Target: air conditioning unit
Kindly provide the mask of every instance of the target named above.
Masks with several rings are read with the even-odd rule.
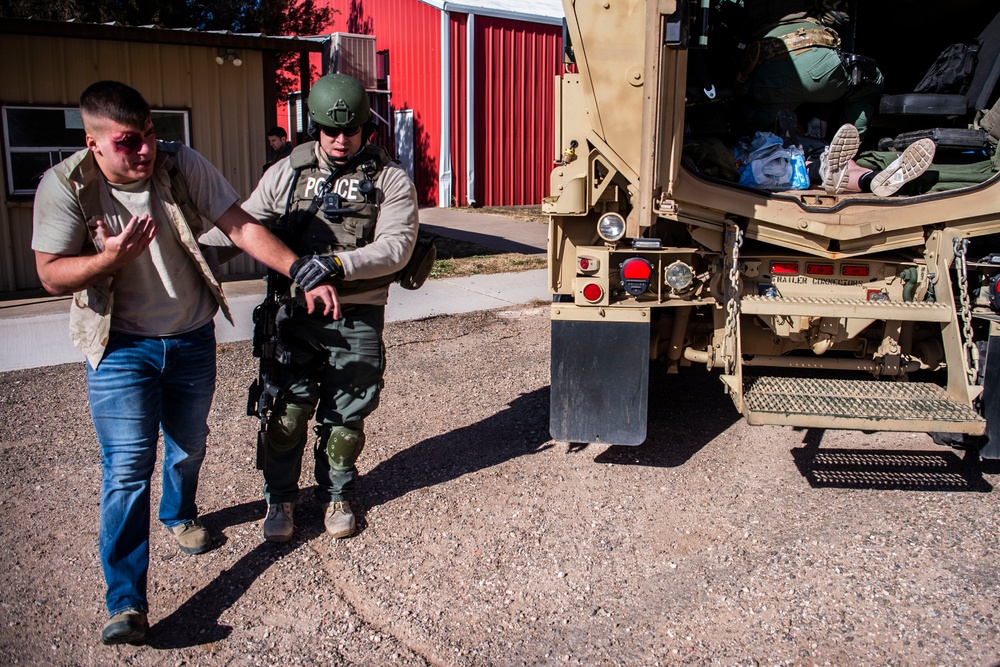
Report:
[[[360,81],[367,90],[377,90],[376,39],[374,35],[368,35],[338,32],[331,35],[330,45],[331,50],[328,60],[328,72],[346,74],[352,76]]]

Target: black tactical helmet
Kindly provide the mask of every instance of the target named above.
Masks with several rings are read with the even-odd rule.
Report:
[[[360,127],[370,120],[370,113],[367,92],[361,83],[353,77],[342,74],[332,74],[321,77],[313,86],[308,97],[309,117],[317,125],[342,129],[352,129]]]

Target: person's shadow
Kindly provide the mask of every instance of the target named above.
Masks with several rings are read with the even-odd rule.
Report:
[[[221,615],[241,598],[257,578],[271,566],[322,534],[318,527],[320,522],[306,519],[309,511],[304,511],[302,525],[298,526],[293,540],[285,543],[262,542],[169,614],[150,628],[147,645],[156,649],[174,649],[191,647],[225,639],[232,633],[232,627],[218,624]],[[218,548],[226,539],[220,535],[225,528],[258,520],[267,512],[264,500],[257,500],[203,515],[201,520],[214,533],[221,536],[213,548]]]
[[[370,507],[396,499],[412,491],[446,482],[524,455],[540,452],[549,447],[548,421],[549,387],[544,387],[514,399],[505,409],[478,422],[426,439],[399,452],[377,465],[359,480],[359,505]],[[316,504],[302,503],[296,534],[291,541],[281,544],[262,542],[173,611],[150,628],[148,646],[157,649],[175,649],[195,646],[225,639],[231,634],[232,628],[219,623],[222,614],[240,599],[254,582],[272,565],[323,534],[318,527],[321,523]],[[219,535],[226,528],[260,519],[267,509],[262,499],[203,515],[202,522]],[[357,511],[359,531],[364,529],[363,514]]]

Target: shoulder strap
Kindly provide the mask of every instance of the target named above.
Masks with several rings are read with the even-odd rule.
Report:
[[[303,170],[308,167],[318,167],[318,160],[314,148],[316,142],[308,142],[293,149],[290,159],[290,164],[294,171],[293,179],[287,197],[284,215],[277,221],[277,226],[285,232],[280,235],[281,240],[289,245],[297,241],[319,209],[319,197],[314,197],[304,214],[298,217],[294,226],[286,226],[290,216],[298,181]],[[381,172],[388,159],[388,154],[382,149],[367,143],[350,161],[332,170],[324,181],[324,185],[328,188],[335,180],[366,158],[373,156],[377,162],[377,173]]]
[[[318,161],[315,150],[316,141],[310,141],[295,147],[292,151],[289,158],[291,167],[297,171],[310,166],[318,166]]]

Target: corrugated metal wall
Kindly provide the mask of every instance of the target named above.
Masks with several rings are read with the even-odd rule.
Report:
[[[467,37],[469,16],[464,14],[451,14],[449,27],[451,47],[450,88],[450,134],[452,177],[452,192],[453,200],[450,205],[457,206],[469,206],[467,153],[468,149],[467,130],[469,123],[467,108],[468,91],[467,78]]]
[[[561,27],[477,16],[474,22],[474,41],[476,53],[475,74],[478,89],[471,92],[477,101],[476,109],[477,201],[486,206],[501,206],[539,204],[547,194],[549,174],[552,168],[554,133],[554,78],[561,70]]]
[[[439,10],[419,0],[381,0],[364,4],[355,0],[327,0],[330,7],[338,11],[328,31],[359,32],[376,35],[376,49],[389,51],[391,109],[413,109],[415,120],[416,183],[420,204],[468,206],[467,177],[467,125],[466,100],[470,94],[475,98],[474,127],[475,203],[490,206],[539,204],[546,195],[553,156],[555,100],[553,79],[561,70],[561,27],[475,15],[472,22],[474,63],[467,63],[468,15],[452,12],[449,17],[450,63],[448,74],[450,127],[443,130],[449,132],[452,181],[452,202],[437,202],[442,122],[441,93],[441,15]],[[474,89],[468,90],[466,67],[473,67]]]
[[[388,50],[390,102],[393,110],[411,109],[414,113],[414,131],[415,183],[420,204],[437,205],[441,122],[441,88],[440,83],[441,61],[441,18],[438,10],[417,0],[381,0],[364,3],[353,0],[329,0],[329,5],[338,12],[328,31],[356,32],[376,35],[376,50]]]
[[[258,180],[265,157],[262,58],[260,51],[239,50],[242,67],[215,64],[216,48],[86,39],[4,35],[0,42],[0,104],[77,106],[80,93],[93,81],[116,78],[138,89],[153,108],[190,109],[192,145],[221,171],[244,198],[249,195]],[[32,209],[30,201],[7,201],[5,187],[0,192],[0,292],[39,287],[30,246]],[[259,273],[262,267],[249,257],[241,257],[227,264],[227,274]]]

